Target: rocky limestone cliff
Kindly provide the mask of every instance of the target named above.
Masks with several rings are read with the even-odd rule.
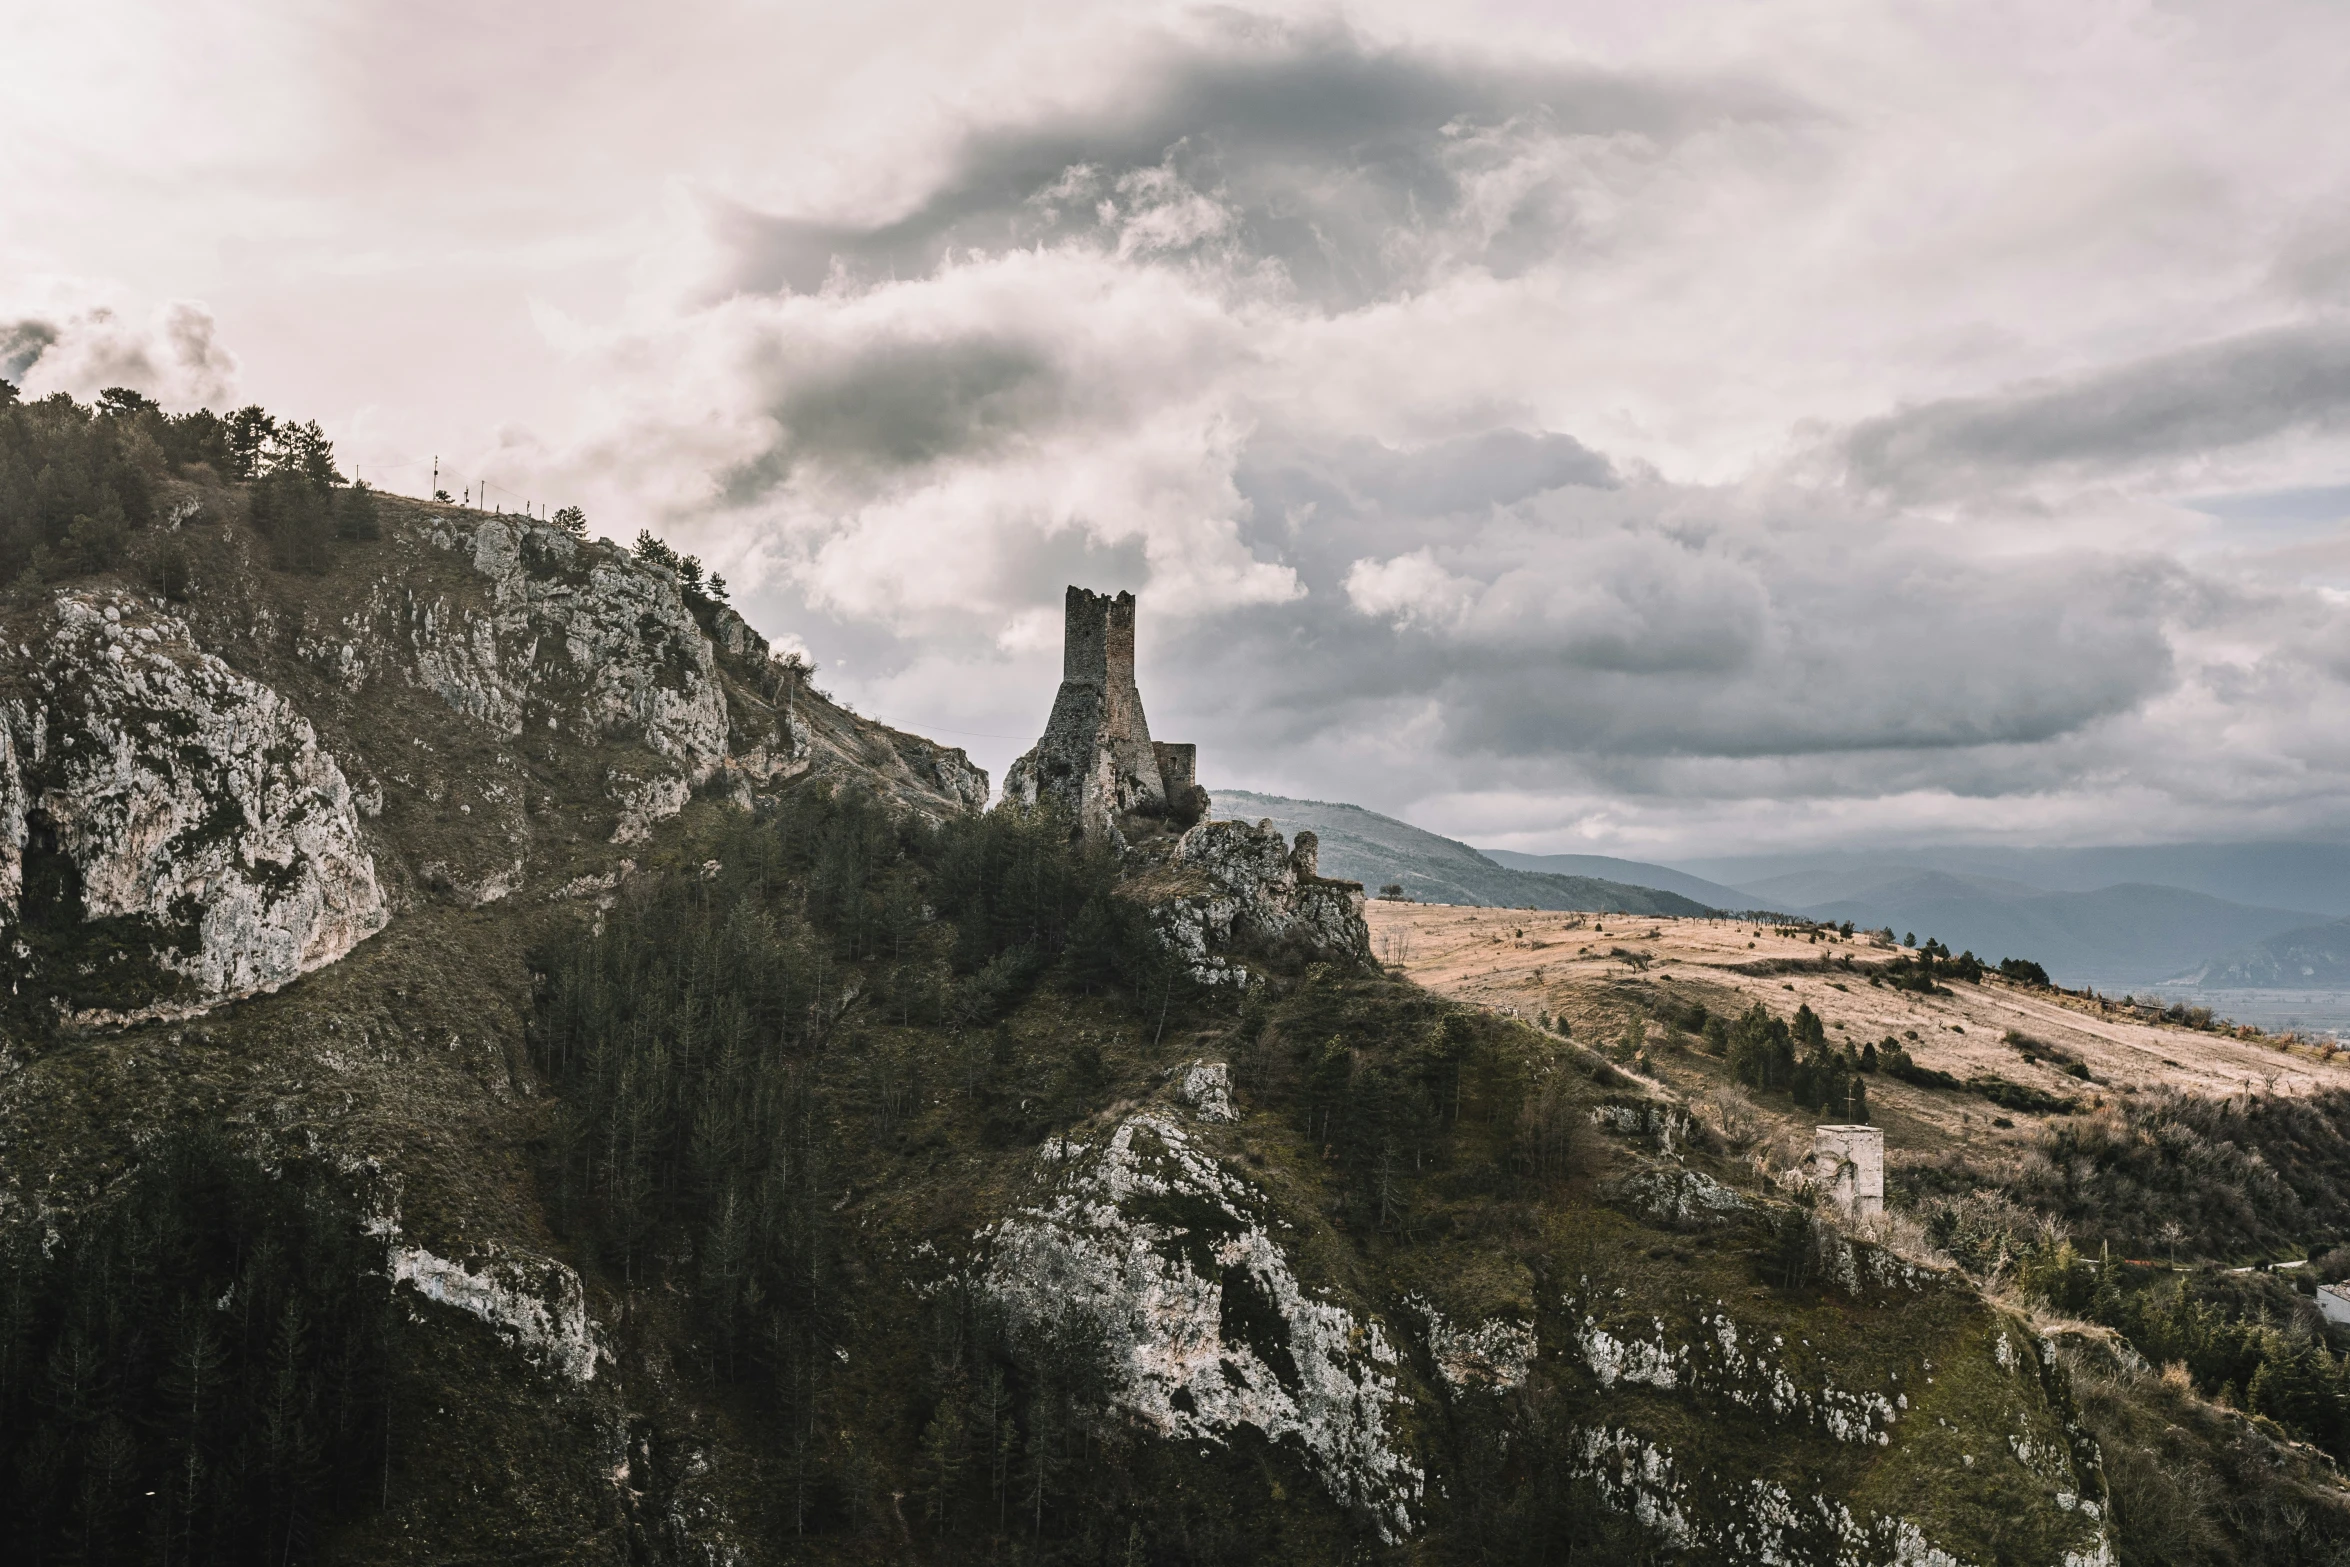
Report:
[[[1317,841],[1312,832],[1299,832],[1294,847],[1268,822],[1209,821],[1190,828],[1176,842],[1162,871],[1138,878],[1131,895],[1149,902],[1162,937],[1196,982],[1215,985],[1247,983],[1247,965],[1233,954],[1240,948],[1292,948],[1315,959],[1359,966],[1370,963],[1371,949],[1361,884],[1318,876]]]
[[[673,573],[612,546],[518,519],[387,502],[386,536],[323,578],[260,569],[244,535],[219,523],[182,526],[196,580],[183,603],[117,586],[28,593],[0,617],[0,815],[0,962],[17,1015],[76,1027],[184,1015],[276,987],[334,961],[423,900],[478,906],[587,881],[610,887],[622,855],[706,790],[749,808],[760,793],[810,773],[861,785],[934,815],[983,807],[988,779],[960,752],[856,718],[814,690],[729,608],[690,605]]]
[[[438,549],[463,551],[486,588],[487,605],[458,608],[403,584],[396,602],[388,581],[359,643],[348,641],[350,680],[365,681],[365,641],[396,646],[403,630],[415,675],[451,706],[514,739],[536,725],[592,744],[613,737],[635,738],[694,784],[706,779],[727,753],[728,715],[712,641],[689,613],[672,578],[607,548],[586,545],[559,529],[483,518],[467,533],[436,520],[429,538]]]
[[[340,767],[285,698],[198,647],[185,620],[125,593],[61,592],[28,627],[18,623],[20,664],[0,706],[0,939],[7,940],[15,995],[50,980],[52,954],[72,950],[77,925],[99,925],[115,938],[91,977],[109,1005],[64,1009],[67,1020],[86,1023],[189,1014],[228,998],[265,990],[337,959],[385,925],[390,915],[353,793]]]
[[[1101,1139],[1053,1139],[1039,1153],[1043,1191],[992,1229],[982,1273],[986,1290],[1017,1326],[1093,1347],[1110,1403],[1164,1439],[1227,1443],[1243,1431],[1299,1445],[1333,1502],[1372,1518],[1379,1538],[1393,1542],[1412,1534],[1426,1475],[1393,1430],[1401,1356],[1380,1325],[1302,1286],[1265,1192],[1195,1143],[1179,1117],[1165,1111],[1139,1111],[1120,1120]]]

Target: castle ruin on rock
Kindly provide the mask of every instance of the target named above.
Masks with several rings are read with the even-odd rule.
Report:
[[[1134,676],[1135,595],[1112,596],[1067,588],[1064,674],[1043,738],[1006,773],[1006,799],[1028,805],[1055,798],[1068,808],[1087,836],[1106,840],[1136,859],[1127,894],[1151,904],[1161,937],[1194,980],[1207,984],[1248,984],[1248,969],[1230,955],[1239,948],[1287,948],[1324,961],[1368,963],[1370,948],[1361,883],[1320,876],[1317,837],[1308,831],[1287,842],[1271,822],[1204,821],[1212,801],[1196,780],[1196,747],[1152,741]],[[1161,820],[1181,835],[1172,841],[1147,832],[1128,839],[1136,817]]]
[[[1098,594],[1071,584],[1065,595],[1064,673],[1043,737],[1008,770],[1005,796],[1028,806],[1050,796],[1064,804],[1091,836],[1115,830],[1119,819],[1131,813],[1168,816],[1186,825],[1200,815],[1207,803],[1196,782],[1196,746],[1152,740],[1135,680],[1135,596],[1130,592]]]

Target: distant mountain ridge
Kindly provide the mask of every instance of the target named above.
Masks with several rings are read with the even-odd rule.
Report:
[[[2291,868],[2281,846],[2188,845],[2138,850],[1965,850],[1832,852],[1692,862],[1697,871],[1596,855],[1539,855],[1479,849],[1357,806],[1223,789],[1213,796],[1218,813],[1272,818],[1286,833],[1308,828],[1321,836],[1324,871],[1376,887],[1396,882],[1421,901],[1671,915],[1768,909],[1827,922],[1935,939],[1991,962],[2010,956],[2038,961],[2059,984],[2121,990],[2169,984],[2279,988],[2350,987],[2350,921],[2328,925],[2324,899],[2316,910],[2279,907],[2136,878],[2091,887],[2038,885],[2024,878],[2046,867],[2069,880],[2109,866],[2171,863],[2217,885],[2257,884],[2262,873]],[[2302,844],[2321,881],[2337,858],[2350,867],[2350,851]],[[1701,873],[1725,869],[1747,873],[1732,881]],[[2295,873],[2283,885],[2314,886],[2313,877]]]
[[[1350,804],[1300,800],[1241,790],[1214,789],[1211,807],[1217,815],[1270,820],[1285,833],[1311,829],[1320,839],[1320,867],[1325,875],[1359,881],[1375,893],[1382,885],[1399,884],[1417,901],[1668,916],[1701,916],[1712,911],[1708,904],[1674,891],[1585,876],[1544,874],[1503,866],[1463,843]]]
[[[1971,950],[1987,961],[2016,956],[2041,962],[2059,984],[2124,987],[2154,984],[2208,959],[2212,953],[2245,947],[2316,923],[2307,912],[2249,906],[2174,887],[2127,883],[2089,891],[2049,892],[2014,882],[1927,870],[1883,880],[1860,894],[1801,906],[1796,911],[1810,918],[1938,938],[1954,950]],[[1809,878],[1802,873],[1772,879],[1750,891],[1793,890]]]
[[[2286,931],[2207,960],[2172,983],[2210,989],[2350,989],[2350,920],[2336,920]]]
[[[2195,843],[2082,847],[1940,846],[1862,850],[1831,850],[1689,859],[1680,863],[1685,872],[1750,891],[1790,884],[1781,878],[1817,876],[1799,905],[1862,895],[1863,884],[1882,885],[1910,873],[1926,871],[2000,879],[2051,892],[2091,892],[2117,885],[2163,885],[2251,907],[2304,908],[2334,919],[2350,915],[2350,844],[2302,842],[2298,843]]]
[[[1508,850],[1482,849],[1478,853],[1506,868],[1535,873],[1590,878],[1674,892],[1714,908],[1737,911],[1772,906],[1758,902],[1750,891],[1665,866],[1599,855],[1565,854],[1533,855]]]

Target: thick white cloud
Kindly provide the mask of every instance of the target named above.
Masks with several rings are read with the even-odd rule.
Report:
[[[2350,831],[2350,228],[2350,148],[2337,135],[2350,17],[2314,3],[1889,6],[1814,0],[1634,8],[1616,3],[1130,16],[1049,5],[900,6],[796,18],[712,2],[649,23],[622,8],[513,9],[442,36],[405,14],[158,13],[153,33],[47,18],[32,34],[96,128],[80,146],[43,138],[40,93],[0,114],[36,148],[0,190],[1,350],[77,389],[101,368],[184,400],[237,370],[210,337],[70,322],[23,304],[36,275],[118,279],[121,297],[208,299],[256,397],[327,422],[391,483],[434,450],[461,476],[587,507],[608,532],[653,526],[727,570],[756,618],[811,645],[844,695],[1004,764],[1050,702],[1063,582],[1141,590],[1145,689],[1158,730],[1201,742],[1207,778],[1354,799],[1500,843],[1666,853],[1924,836],[2070,841]]]
[[[923,279],[806,295],[743,295],[603,351],[640,367],[640,386],[595,458],[603,482],[666,514],[679,535],[741,565],[746,580],[785,582],[815,607],[908,635],[994,633],[1045,599],[1049,579],[1090,563],[1148,583],[1159,611],[1176,614],[1291,598],[1295,573],[1241,545],[1232,470],[1247,427],[1233,379],[1254,355],[1249,319],[1181,270],[1125,266],[1112,251],[1014,251],[962,261]]]
[[[225,405],[234,396],[238,362],[217,339],[216,323],[207,307],[192,301],[172,299],[137,319],[128,319],[110,304],[79,302],[27,312],[12,320],[0,319],[0,375],[33,397],[61,391],[86,400],[109,387],[129,387],[176,408]]]

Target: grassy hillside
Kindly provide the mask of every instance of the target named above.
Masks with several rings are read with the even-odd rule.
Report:
[[[1809,1156],[1821,1111],[1800,1101],[1800,1085],[1741,1076],[1742,1040],[1760,1019],[1859,1060],[1868,1118],[1886,1133],[1892,1228],[1931,1242],[2005,1298],[2024,1301],[2065,1364],[2111,1486],[2123,1567],[2339,1561],[2350,1548],[2350,1494],[2336,1465],[2350,1450],[2340,1391],[2350,1384],[2350,1333],[2324,1324],[2311,1299],[2315,1285],[2350,1273],[2350,1064],[2324,1043],[2263,1036],[1985,977],[1939,983],[1931,993],[1887,983],[1896,954],[1827,932],[1716,920],[1645,922],[1385,904],[1370,910],[1378,945],[1402,971],[1445,996],[1544,1023],[1670,1091],[1755,1166],[1795,1174]],[[1912,1069],[1899,1075],[1886,1063],[1895,1048]]]
[[[1361,882],[1370,890],[1398,883],[1413,900],[1439,903],[1667,915],[1695,915],[1708,907],[1678,893],[1589,877],[1546,875],[1503,867],[1467,845],[1353,805],[1298,800],[1237,790],[1215,790],[1213,810],[1219,815],[1272,820],[1285,834],[1310,829],[1321,839],[1321,868],[1325,874]]]

